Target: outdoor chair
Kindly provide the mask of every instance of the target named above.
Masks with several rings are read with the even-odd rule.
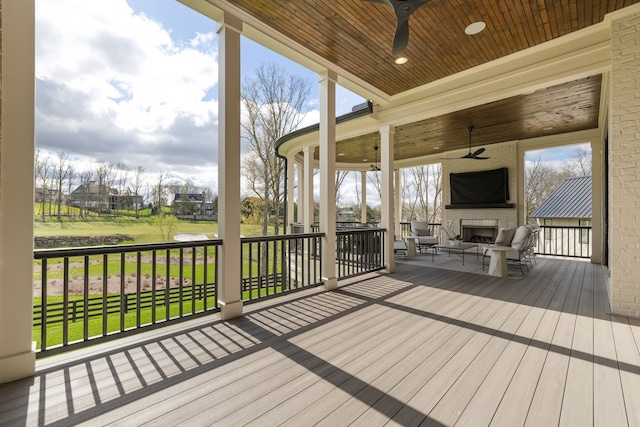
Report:
[[[401,257],[405,259],[408,259],[408,247],[406,241],[403,240],[397,236],[396,235],[394,242],[393,241],[394,249],[394,255],[397,259]]]
[[[507,263],[518,264],[523,275],[525,274],[525,269],[529,270],[527,263],[527,259],[534,241],[533,234],[533,226],[526,226],[522,225],[516,229],[501,229],[495,243],[496,246],[511,246],[511,250],[506,252]],[[491,248],[491,244],[483,249],[483,271],[486,264],[485,259],[492,256]]]
[[[411,221],[411,230],[412,236],[416,237],[415,242],[417,248],[421,254],[423,250],[427,250],[433,246],[439,243],[438,239],[432,233],[429,227],[429,223],[426,221]]]

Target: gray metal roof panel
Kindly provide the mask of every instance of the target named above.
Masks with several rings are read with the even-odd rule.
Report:
[[[567,178],[530,216],[534,218],[591,218],[592,212],[592,180],[590,176]]]

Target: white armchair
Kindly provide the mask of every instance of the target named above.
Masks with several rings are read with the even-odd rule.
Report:
[[[423,250],[427,251],[426,250],[439,243],[438,239],[432,234],[431,230],[427,221],[411,221],[411,228],[412,236],[416,237],[415,241],[417,249],[422,253]]]

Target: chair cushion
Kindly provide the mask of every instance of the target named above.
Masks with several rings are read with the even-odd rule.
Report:
[[[515,228],[509,228],[507,229],[501,228],[496,238],[495,243],[498,246],[510,246],[513,240],[516,230]]]
[[[428,235],[429,236],[421,235],[417,240],[419,245],[433,245],[438,244],[438,240],[436,237]]]
[[[517,251],[521,251],[527,243],[528,238],[532,230],[528,227],[523,225],[523,226],[518,227],[513,238],[511,245],[512,248]]]
[[[411,228],[412,234],[419,236],[431,236],[432,234],[429,228],[428,223],[429,222],[419,221],[411,221]]]

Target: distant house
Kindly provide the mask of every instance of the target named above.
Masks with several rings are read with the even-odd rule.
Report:
[[[196,217],[196,219],[212,219],[214,216],[214,206],[213,202],[206,202],[203,193],[175,193],[172,204],[175,215],[179,217]]]
[[[142,196],[128,193],[121,194],[115,189],[102,185],[97,184],[94,180],[77,187],[70,195],[71,204],[75,206],[98,211],[119,210],[136,209],[140,209],[144,207]]]
[[[569,243],[569,247],[575,246],[577,251],[579,245],[588,245],[591,241],[592,195],[592,180],[591,176],[568,178],[530,215],[543,227],[545,244],[561,240]]]

